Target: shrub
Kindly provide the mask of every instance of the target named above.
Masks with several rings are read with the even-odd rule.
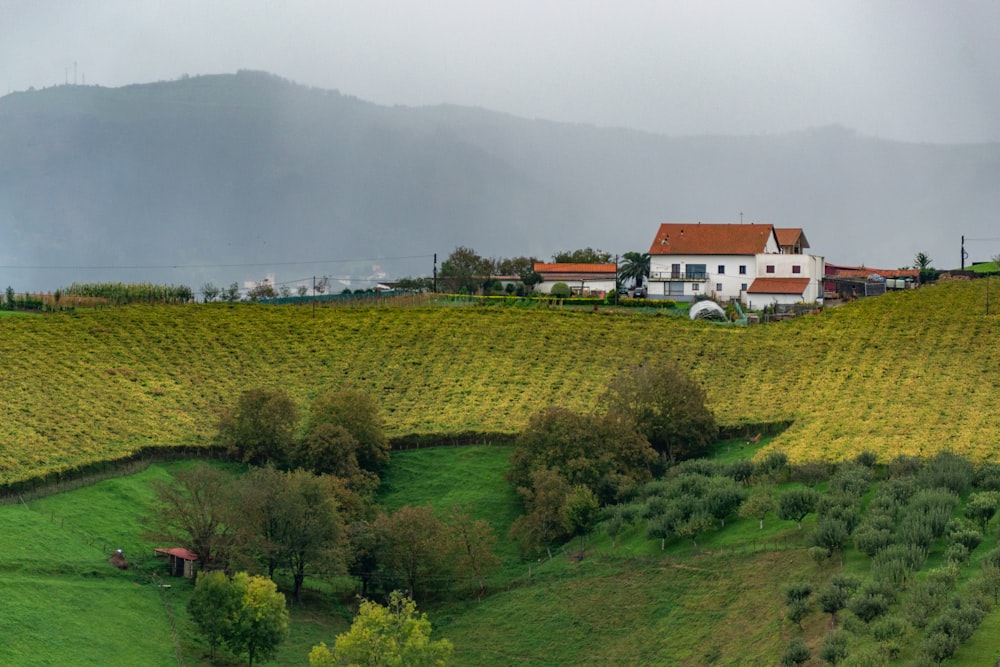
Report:
[[[819,657],[832,665],[836,665],[842,661],[847,657],[850,641],[848,636],[842,632],[835,632],[827,636],[819,653]]]
[[[796,637],[791,640],[782,656],[780,665],[783,667],[795,667],[807,661],[811,658],[811,654],[808,648],[802,639]]]
[[[558,298],[567,298],[571,296],[571,291],[568,285],[564,282],[560,282],[553,284],[549,292],[550,296]]]
[[[920,471],[922,467],[922,463],[919,458],[902,454],[899,454],[889,462],[888,468],[890,479],[902,479],[916,476]]]
[[[851,600],[849,604],[850,611],[867,624],[887,612],[889,607],[890,602],[883,594],[866,591],[862,591]]]
[[[855,531],[853,536],[856,549],[872,558],[876,553],[893,543],[893,535],[889,530],[869,525],[863,525]]]
[[[970,489],[974,476],[973,463],[951,452],[941,451],[928,461],[918,475],[922,486],[926,488],[945,488],[959,495],[965,494]]]

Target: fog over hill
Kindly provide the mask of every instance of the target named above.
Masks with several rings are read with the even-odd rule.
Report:
[[[115,88],[69,85],[0,97],[0,282],[21,290],[51,290],[76,282],[113,280],[226,285],[274,274],[279,284],[324,275],[352,280],[355,288],[378,276],[430,275],[434,252],[441,262],[457,245],[471,246],[485,256],[533,255],[546,260],[557,251],[589,246],[617,253],[648,249],[659,223],[669,221],[740,222],[763,222],[804,229],[814,252],[833,262],[888,267],[910,265],[916,252],[928,252],[939,269],[958,266],[960,236],[968,236],[969,262],[1000,254],[1000,144],[966,145],[909,144],[864,137],[834,126],[788,135],[671,137],[626,130],[524,119],[469,107],[382,107],[336,92],[303,87],[266,73],[242,72]]]

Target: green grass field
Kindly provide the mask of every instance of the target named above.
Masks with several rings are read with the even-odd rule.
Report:
[[[664,550],[637,525],[620,534],[615,547],[600,530],[590,538],[584,559],[577,558],[577,541],[557,551],[553,560],[521,561],[504,533],[519,510],[515,495],[503,479],[510,446],[436,447],[395,453],[378,501],[389,510],[408,504],[430,504],[441,511],[459,503],[494,523],[505,567],[490,580],[488,595],[480,601],[466,594],[421,601],[438,637],[446,637],[455,644],[453,665],[774,665],[790,638],[801,635],[816,654],[829,628],[829,617],[814,607],[800,630],[784,617],[784,588],[791,581],[808,581],[818,588],[841,570],[836,561],[817,566],[804,547],[815,519],[808,517],[801,533],[792,522],[769,517],[761,531],[753,519],[729,519],[724,529],[705,532],[696,548],[688,541],[669,540]],[[0,582],[5,594],[0,606],[0,664],[22,665],[83,664],[177,665],[207,665],[204,648],[186,620],[184,608],[191,590],[187,581],[151,577],[161,564],[150,556],[153,545],[143,542],[138,518],[150,512],[150,483],[189,463],[156,464],[139,473],[20,504],[0,506]],[[331,640],[349,626],[350,612],[343,599],[323,594],[324,583],[312,580],[303,606],[292,606],[292,633],[273,665],[301,665],[312,644]],[[949,665],[986,665],[1000,656],[1000,645],[993,631],[1000,622],[1000,612],[994,611]],[[867,574],[868,558],[848,548],[843,568],[862,577]],[[729,460],[754,454],[753,448],[720,442],[715,456]],[[123,548],[135,567],[125,573],[105,563],[114,548]],[[905,643],[895,665],[910,664],[920,635]],[[934,545],[925,569],[942,563],[943,544]],[[995,547],[995,525],[976,555]],[[850,614],[841,612],[842,623],[849,624]],[[173,584],[163,591],[156,582]]]

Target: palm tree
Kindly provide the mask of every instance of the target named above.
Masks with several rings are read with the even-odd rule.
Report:
[[[650,256],[648,253],[628,252],[623,254],[621,263],[618,269],[619,279],[623,282],[629,279],[634,280],[634,287],[641,287],[644,283],[644,279],[648,278],[650,273]]]

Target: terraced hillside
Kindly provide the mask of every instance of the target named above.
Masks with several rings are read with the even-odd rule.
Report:
[[[620,368],[653,357],[672,357],[703,382],[720,423],[728,426],[790,420],[795,423],[772,443],[797,459],[849,456],[868,448],[887,458],[899,452],[928,454],[944,447],[977,459],[999,458],[1000,317],[985,314],[986,281],[945,284],[854,303],[799,320],[749,328],[726,327],[659,316],[521,309],[509,307],[312,309],[239,304],[111,308],[68,315],[0,319],[0,483],[71,468],[85,462],[117,458],[149,445],[210,444],[218,413],[246,387],[280,387],[306,407],[313,394],[334,384],[366,388],[381,400],[392,436],[517,432],[533,411],[551,403],[579,409],[596,408],[606,380]]]

